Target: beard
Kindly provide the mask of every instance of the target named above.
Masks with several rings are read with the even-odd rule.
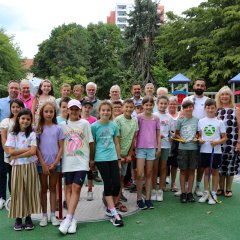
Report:
[[[196,95],[201,96],[204,92],[204,90],[200,89],[194,89],[194,93],[195,91]]]

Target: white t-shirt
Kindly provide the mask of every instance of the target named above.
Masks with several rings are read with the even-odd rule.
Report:
[[[86,120],[82,119],[74,122],[68,120],[67,123],[63,121],[60,125],[62,128],[65,137],[64,142],[64,149],[62,163],[62,172],[86,171],[90,170],[89,169],[89,160],[90,150],[89,143],[93,142],[93,138],[92,136],[90,124]]]
[[[170,131],[174,131],[174,121],[170,114],[168,113],[163,114],[159,112],[155,112],[154,115],[159,117],[160,121],[160,134],[164,136],[165,137],[161,139],[161,148],[165,148],[163,149],[170,148],[171,146],[171,144],[169,140],[170,135]]]
[[[211,147],[210,141],[215,140],[220,140],[221,138],[221,133],[226,133],[226,128],[222,120],[220,120],[216,118],[210,118],[206,117],[200,120],[199,119],[198,127],[198,131],[201,133],[202,137],[203,140],[206,141],[205,143],[201,145],[201,147],[200,152],[205,153],[211,153],[212,151],[212,145]],[[218,145],[214,147],[214,153],[222,154],[221,148],[221,145]]]
[[[205,117],[206,117],[206,113],[204,109],[204,105],[206,101],[209,98],[205,96],[204,96],[200,98],[198,98],[193,95],[190,96],[183,99],[183,102],[187,100],[189,100],[193,102],[194,103],[194,107],[193,116],[199,119],[201,119]]]

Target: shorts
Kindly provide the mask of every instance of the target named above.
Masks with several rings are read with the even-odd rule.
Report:
[[[126,176],[128,165],[128,163],[121,163],[121,176]]]
[[[170,149],[168,148],[161,148],[161,152],[160,159],[162,161],[167,161],[168,159]]]
[[[155,160],[156,156],[156,148],[137,148],[136,151],[136,158],[139,159],[154,160]]]
[[[177,157],[171,156],[168,157],[167,166],[171,166],[177,168],[178,168],[178,166]]]
[[[206,168],[210,167],[210,165],[211,153],[201,153],[201,166],[202,168]],[[212,167],[214,169],[219,169],[221,164],[222,154],[214,154],[213,158],[213,162]]]
[[[178,151],[178,155],[177,159],[179,168],[182,170],[193,169],[197,169],[198,165],[198,160],[197,155],[198,151],[196,150],[183,150],[179,149]]]
[[[37,169],[38,173],[43,173],[42,166],[38,165],[37,164]],[[54,172],[56,173],[59,173],[60,172],[60,168],[61,168],[59,164],[58,167],[57,165]]]
[[[81,186],[84,184],[85,176],[86,178],[87,171],[76,171],[72,172],[65,172],[64,174],[65,180],[65,184],[68,185],[73,184],[73,183],[77,184]]]

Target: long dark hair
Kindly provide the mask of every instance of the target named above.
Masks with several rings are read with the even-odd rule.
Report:
[[[32,131],[33,131],[32,127],[32,123],[33,117],[31,111],[28,109],[23,109],[18,113],[17,118],[15,124],[12,131],[14,135],[17,135],[21,130],[19,122],[20,117],[24,115],[29,115],[31,119],[31,124],[26,128],[25,133],[26,137],[28,138]]]
[[[19,99],[14,99],[10,101],[10,114],[9,118],[13,118],[14,116],[12,112],[11,111],[11,106],[14,104],[12,103],[16,103],[19,107],[21,107],[22,109],[25,108],[24,103]]]
[[[50,80],[46,79],[42,81],[39,86],[38,90],[36,94],[36,97],[40,97],[38,96],[42,95],[43,92],[42,92],[41,88],[43,84],[43,83],[48,82],[46,83],[50,83],[51,87],[51,89],[49,93],[49,95],[54,96],[53,85]]]

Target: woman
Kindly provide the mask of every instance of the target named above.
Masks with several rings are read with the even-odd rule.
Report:
[[[123,102],[123,101],[120,96],[121,91],[119,86],[117,85],[113,85],[110,89],[110,94],[109,92],[110,100],[108,100],[112,103],[116,101],[120,101]]]
[[[220,169],[220,175],[219,188],[216,195],[223,195],[226,197],[232,197],[232,191],[231,189],[234,175],[238,174],[240,165],[240,158],[236,155],[236,151],[240,151],[240,136],[239,132],[240,126],[240,110],[235,107],[234,101],[234,97],[233,93],[229,87],[223,86],[216,95],[216,101],[218,110],[217,114],[218,118],[222,119],[226,127],[227,136],[228,140],[222,145],[223,150],[222,157],[222,163]],[[226,191],[224,192],[225,183],[226,185]]]

